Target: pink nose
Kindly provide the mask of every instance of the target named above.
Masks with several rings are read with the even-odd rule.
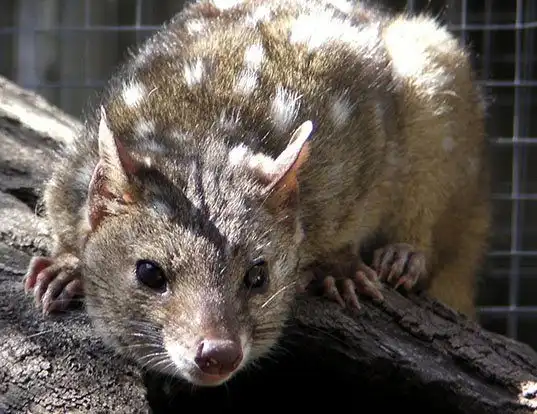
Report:
[[[195,359],[195,361],[202,372],[211,375],[225,375],[234,371],[238,366],[243,358],[242,347],[236,342],[229,340],[223,340],[205,339],[199,345]]]

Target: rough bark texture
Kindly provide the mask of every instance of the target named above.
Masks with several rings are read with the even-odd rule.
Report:
[[[279,350],[258,367],[238,376],[225,387],[198,391],[170,379],[140,373],[136,367],[118,358],[93,335],[83,309],[73,310],[54,318],[43,318],[22,291],[22,277],[32,253],[47,253],[48,235],[46,224],[36,208],[41,189],[61,145],[73,139],[80,124],[35,96],[0,78],[0,412],[33,413],[75,412],[86,413],[129,413],[148,412],[150,405],[154,413],[184,411],[186,407],[208,408],[249,408],[257,411],[259,406],[281,409],[284,401],[293,400],[303,408],[317,406],[321,400],[335,408],[354,408],[358,411],[389,410],[416,409],[420,412],[473,413],[537,413],[537,354],[525,345],[486,331],[436,302],[421,295],[404,296],[395,292],[387,292],[385,302],[379,305],[363,300],[363,310],[358,316],[347,313],[334,304],[313,296],[300,298]]]
[[[90,413],[127,413],[142,412],[148,407],[141,374],[136,368],[121,361],[92,335],[89,323],[81,310],[71,312],[67,317],[44,319],[23,292],[22,277],[32,254],[36,252],[47,253],[48,232],[43,219],[34,213],[43,182],[46,178],[60,144],[73,138],[79,123],[46,103],[42,99],[0,79],[0,412],[27,413]]]

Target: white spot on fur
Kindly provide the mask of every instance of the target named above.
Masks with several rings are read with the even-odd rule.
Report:
[[[245,52],[244,59],[246,66],[251,69],[259,69],[264,59],[264,52],[263,47],[259,44],[255,44],[248,47]]]
[[[285,132],[296,118],[298,114],[300,104],[299,101],[301,96],[282,87],[278,85],[275,96],[271,104],[271,113],[275,128],[281,132]]]
[[[344,0],[329,0],[328,2],[333,6],[340,11],[344,13],[348,13],[352,12],[353,8],[353,4],[348,1]]]
[[[248,148],[244,145],[243,144],[239,144],[239,145],[233,148],[229,151],[228,158],[230,165],[234,166],[239,165],[243,162],[248,152]]]
[[[147,156],[143,158],[144,164],[148,167],[150,168],[152,165],[152,159],[148,156]]]
[[[315,49],[319,47],[329,39],[329,35],[331,28],[331,23],[321,16],[301,15],[295,21],[292,26],[289,40],[292,43],[306,43],[310,49]]]
[[[442,142],[442,148],[447,152],[452,152],[456,144],[454,140],[451,136],[448,136],[444,138]]]
[[[147,137],[153,135],[155,132],[156,126],[154,121],[146,120],[140,120],[136,125],[134,130],[136,135],[140,137]]]
[[[191,35],[195,35],[200,33],[205,29],[205,25],[203,21],[198,19],[194,20],[190,20],[186,25],[187,32]]]
[[[234,87],[234,91],[239,94],[244,95],[248,95],[252,93],[257,86],[258,82],[258,76],[256,72],[248,69],[241,71],[241,72],[236,80]]]
[[[123,99],[126,105],[130,107],[134,107],[140,104],[147,92],[145,86],[139,82],[135,81],[131,81],[125,85],[122,94]]]
[[[452,53],[458,49],[458,41],[445,29],[439,26],[436,22],[420,17],[410,19],[397,19],[384,30],[384,37],[387,49],[391,56],[393,71],[401,77],[410,77],[416,85],[422,87],[424,92],[430,95],[435,94],[453,75],[447,72],[442,65],[432,65],[436,58],[444,53]],[[434,57],[432,61],[431,55]]]
[[[256,26],[259,22],[263,22],[269,20],[271,13],[270,9],[266,6],[260,6],[249,16],[245,19],[245,23],[250,26]]]
[[[424,70],[427,60],[427,53],[423,46],[423,41],[418,39],[415,24],[409,24],[403,21],[396,21],[386,28],[384,35],[389,52],[392,58],[392,63],[394,71],[401,76],[405,77],[412,76],[418,76]],[[422,32],[420,36],[425,35]]]
[[[219,9],[222,10],[226,10],[234,7],[243,2],[239,0],[213,0],[213,4]]]
[[[193,64],[185,64],[184,69],[184,75],[187,86],[193,86],[201,82],[204,74],[204,67],[202,61],[198,57]]]
[[[352,105],[348,99],[345,95],[346,94],[342,94],[334,99],[330,109],[330,113],[332,120],[337,127],[341,127],[345,125],[349,119],[352,112]]]
[[[360,29],[354,26],[349,22],[334,18],[326,12],[325,13],[312,15],[301,15],[295,19],[290,30],[289,39],[291,43],[305,44],[312,51],[332,41],[337,40],[361,49],[363,54],[367,54],[373,50],[374,46],[371,40],[375,38],[372,32],[377,32],[377,26],[373,25]]]
[[[401,47],[392,49],[392,65],[397,74],[404,77],[409,76],[418,76],[426,63],[426,57],[419,48],[407,48]]]

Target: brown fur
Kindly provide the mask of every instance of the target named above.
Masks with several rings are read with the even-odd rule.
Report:
[[[85,131],[59,164],[46,190],[45,202],[56,240],[53,256],[69,253],[80,259],[88,309],[101,333],[151,367],[168,360],[176,343],[191,353],[199,336],[213,331],[228,337],[246,336],[253,358],[274,348],[294,297],[287,287],[300,282],[299,261],[303,269],[313,262],[333,263],[336,253],[349,248],[355,253],[370,236],[381,233],[388,243],[408,243],[425,255],[431,294],[468,315],[473,316],[475,275],[484,251],[489,224],[488,177],[484,155],[484,106],[474,81],[467,53],[446,30],[428,17],[389,16],[363,5],[344,11],[323,0],[250,0],[224,11],[208,2],[193,3],[139,49],[114,78],[102,100],[111,134],[127,151],[120,159],[138,167],[125,182],[121,164],[112,156],[103,171],[113,194],[104,193],[101,180],[92,188],[89,182],[100,158],[98,141],[99,111],[90,114]],[[284,151],[293,132],[307,120],[313,121],[314,131],[272,194],[261,191],[274,159]],[[170,296],[163,300],[133,282],[133,260],[149,256],[160,263],[169,277]],[[270,265],[269,291],[254,297],[241,292],[243,275],[260,248]],[[258,71],[242,78],[243,94],[236,89],[245,66],[244,54],[254,44],[264,51]],[[130,349],[134,332],[144,335],[148,348]],[[192,379],[192,367],[165,365],[172,371]],[[152,348],[164,349],[167,357],[144,360]],[[87,202],[93,195],[104,204],[92,204],[95,221],[87,215]],[[137,95],[124,95],[129,84],[142,86]],[[234,153],[236,165],[231,165],[232,153],[242,143],[248,150]],[[309,16],[301,25],[294,20]]]

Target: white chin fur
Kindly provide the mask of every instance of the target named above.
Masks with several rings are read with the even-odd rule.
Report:
[[[170,358],[174,365],[172,369],[176,375],[180,375],[190,382],[192,378],[191,373],[195,371],[197,368],[193,360],[188,357],[188,350],[177,342],[171,342],[165,341],[165,348]]]

